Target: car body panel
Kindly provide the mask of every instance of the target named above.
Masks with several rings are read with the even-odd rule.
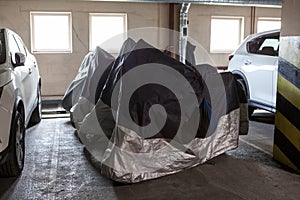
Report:
[[[9,145],[12,120],[17,108],[21,103],[24,108],[21,113],[25,119],[25,126],[28,125],[32,113],[38,104],[38,93],[40,77],[36,59],[27,49],[22,40],[16,33],[6,28],[0,28],[0,33],[4,34],[4,41],[1,42],[2,48],[6,51],[5,56],[5,61],[0,64],[0,87],[2,91],[0,98],[0,154],[3,154]],[[25,57],[24,64],[20,63],[16,66],[15,54],[22,53]],[[0,162],[4,159],[6,155],[0,155]]]
[[[275,65],[278,58],[274,57],[261,55],[256,55],[258,56],[245,56],[244,63],[244,64],[241,68],[247,78],[250,92],[250,99],[253,101],[260,102],[264,104],[271,105],[275,108],[275,103],[273,98],[274,94],[273,95],[274,85],[274,75],[276,67]],[[271,81],[266,81],[266,80],[270,80]]]
[[[7,84],[3,87],[3,92],[0,101],[0,125],[1,129],[0,140],[0,153],[8,147],[9,140],[10,126],[12,118],[14,107],[14,103],[16,102],[12,101],[12,99],[16,99],[15,93],[11,91],[14,91],[14,87],[12,81],[11,82]]]
[[[20,88],[23,97],[22,100],[24,101],[25,109],[25,119],[26,125],[28,124],[30,116],[33,110],[37,104],[37,96],[32,94],[33,91],[38,91],[38,85],[39,80],[34,77],[39,77],[39,73],[36,60],[29,52],[22,41],[19,36],[12,32],[13,31],[8,30],[7,37],[8,39],[6,40],[8,44],[9,48],[7,55],[9,55],[13,58],[13,55],[18,52],[13,50],[16,48],[12,48],[10,47],[16,44],[19,47],[19,52],[23,53],[27,56],[26,57],[24,65],[14,67],[13,74],[14,72],[16,77],[21,77],[18,79],[16,79],[17,85],[21,87]],[[13,60],[14,59],[9,59],[9,60]],[[21,48],[24,47],[26,48]]]
[[[277,77],[278,71],[278,60],[279,38],[279,30],[274,30],[255,34],[248,36],[244,41],[231,56],[231,59],[229,63],[228,70],[237,76],[242,78],[244,82],[246,87],[249,100],[249,106],[260,108],[273,112],[275,112],[276,108]],[[266,51],[272,47],[274,51],[270,52]]]

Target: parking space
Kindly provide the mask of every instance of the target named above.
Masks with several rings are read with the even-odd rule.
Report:
[[[43,119],[39,125],[28,129],[26,136],[26,157],[24,170],[20,178],[0,179],[0,199],[102,199],[208,199],[295,199],[299,198],[300,179],[299,175],[286,170],[278,163],[274,161],[271,155],[274,124],[274,115],[269,113],[256,111],[251,119],[249,135],[240,137],[239,147],[215,158],[206,163],[183,171],[177,174],[136,184],[124,184],[111,181],[100,174],[99,164],[84,148],[74,133],[75,129],[71,126],[69,118],[53,118]]]
[[[300,195],[300,63],[300,34],[299,17],[300,1],[268,0],[167,0],[59,0],[0,0],[0,200],[19,200],[110,199],[172,199],[287,200],[300,200]]]

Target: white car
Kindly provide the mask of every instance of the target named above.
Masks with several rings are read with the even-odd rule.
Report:
[[[0,28],[0,128],[0,177],[10,177],[19,175],[23,169],[25,152],[25,129],[28,124],[35,124],[41,121],[41,96],[40,92],[41,84],[39,72],[35,57],[28,51],[21,38],[14,32],[6,28]]]
[[[228,70],[232,72],[242,86],[248,98],[249,112],[248,111],[250,117],[257,107],[271,112],[275,112],[276,108],[277,77],[278,71],[278,58],[280,30],[274,30],[259,33],[248,36],[233,54],[229,55],[229,63]]]

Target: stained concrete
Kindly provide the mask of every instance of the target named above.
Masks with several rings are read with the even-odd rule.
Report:
[[[215,158],[202,165],[185,170],[180,173],[136,184],[123,184],[112,182],[101,175],[97,167],[97,163],[93,162],[76,137],[68,118],[55,118],[43,119],[40,124],[27,130],[26,141],[26,158],[24,170],[20,178],[0,179],[0,199],[52,199],[177,199],[270,199],[275,200],[290,199],[298,200],[300,195],[300,175],[285,169],[271,158],[274,123],[274,118],[273,114],[255,113],[250,123],[250,131],[248,136],[240,136],[241,140],[238,148]]]

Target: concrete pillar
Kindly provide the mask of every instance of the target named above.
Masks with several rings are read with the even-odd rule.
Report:
[[[282,24],[280,42],[278,77],[277,90],[277,110],[275,118],[275,123],[274,146],[273,153],[274,159],[295,170],[300,173],[300,20],[300,0],[284,0],[282,6]]]

